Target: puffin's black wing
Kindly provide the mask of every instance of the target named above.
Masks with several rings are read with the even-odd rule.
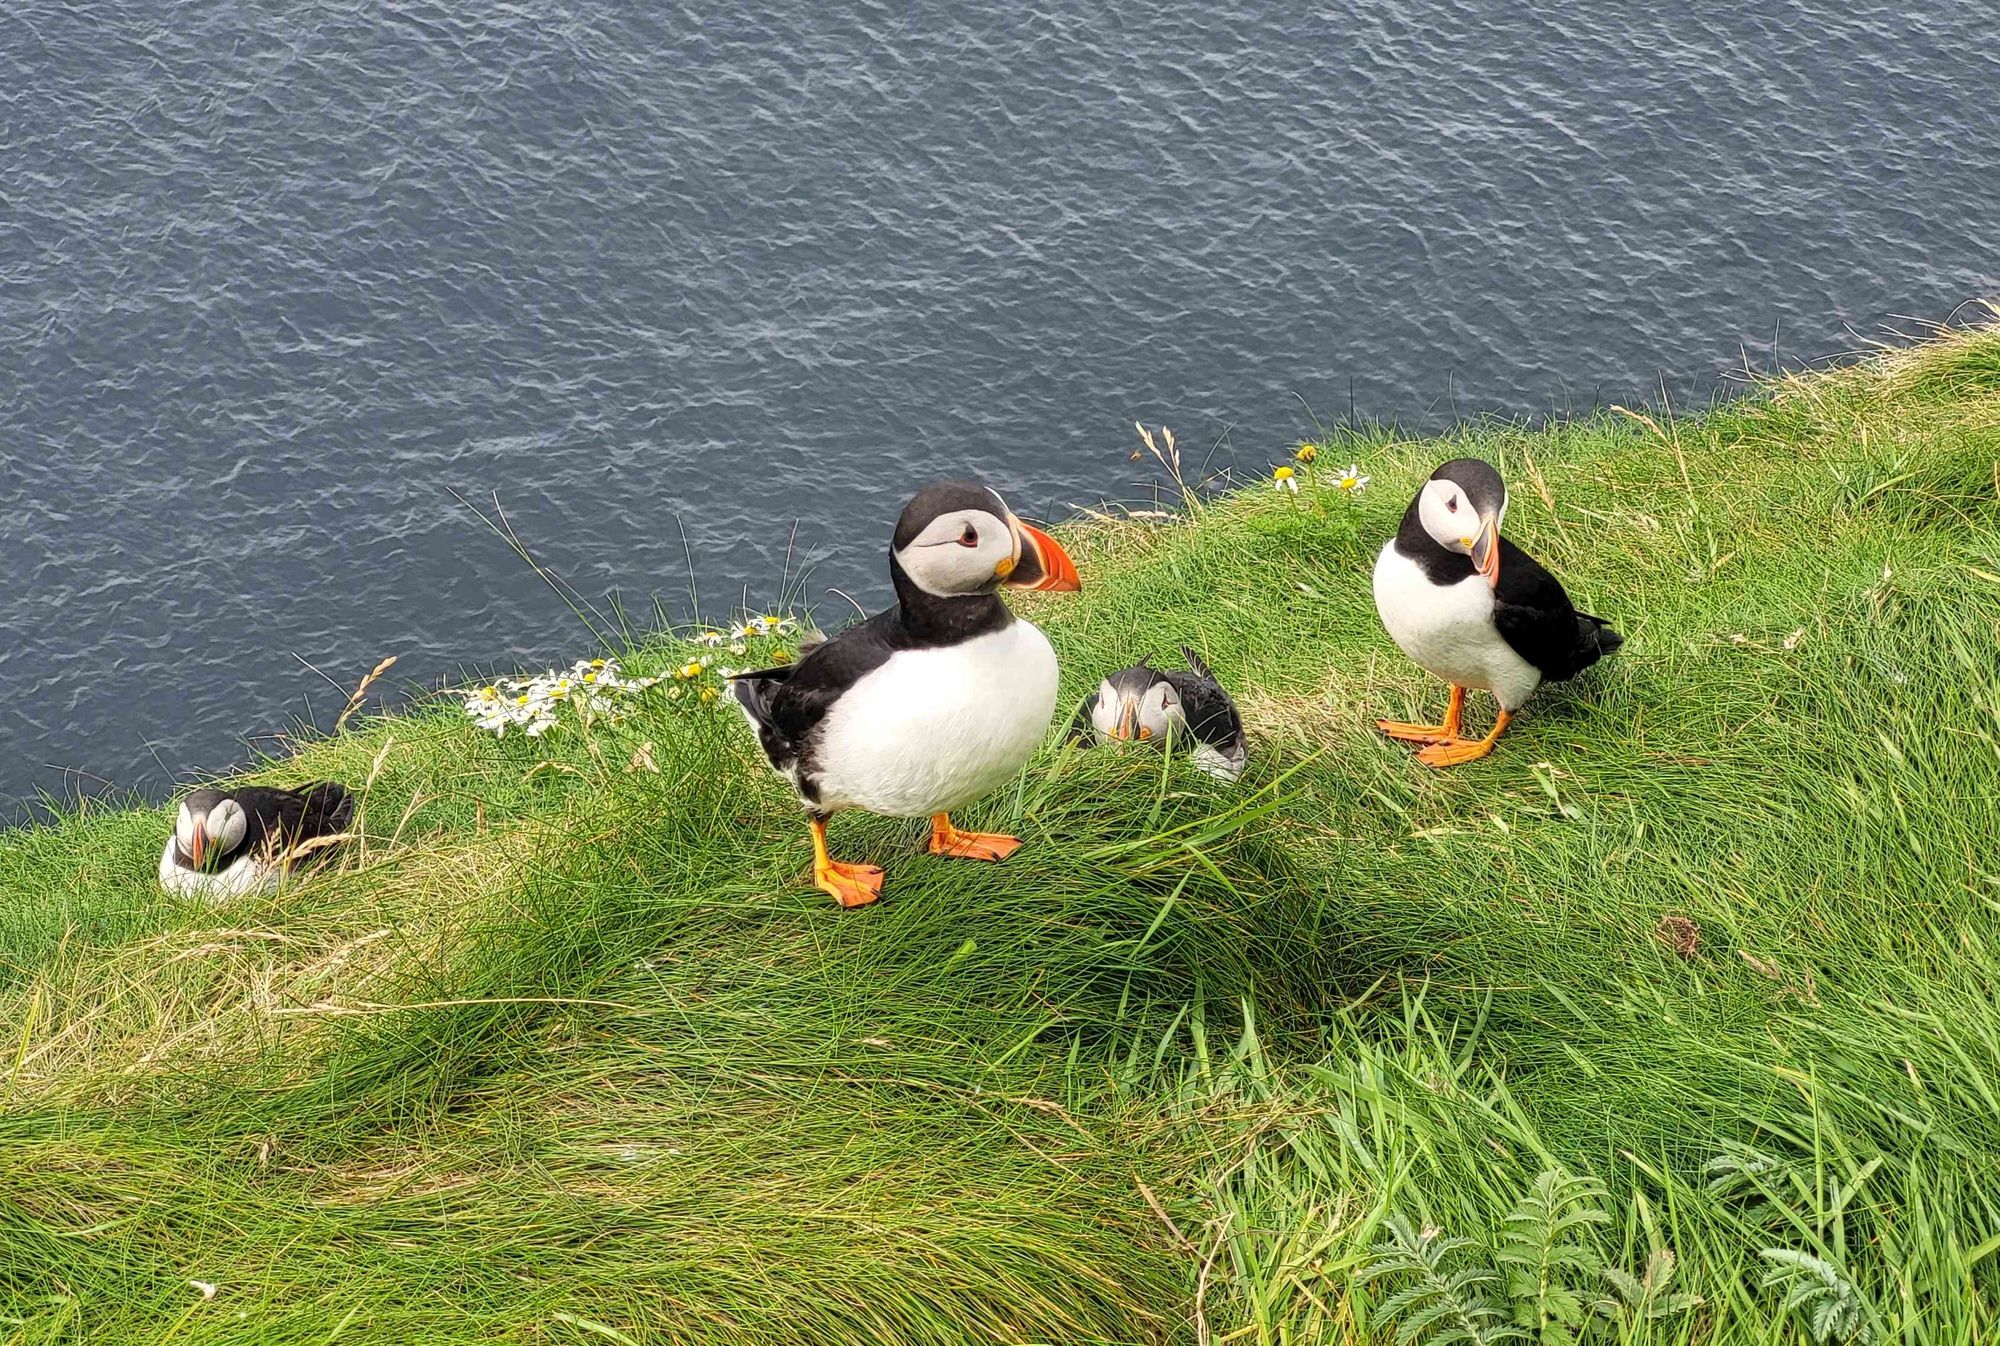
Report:
[[[1578,612],[1558,580],[1539,563],[1503,536],[1500,540],[1499,578],[1495,590],[1494,622],[1503,640],[1548,680],[1569,679],[1619,647],[1623,639],[1602,619]]]
[[[733,675],[730,689],[758,730],[761,746],[773,767],[783,772],[797,763],[807,740],[835,701],[866,674],[886,662],[898,647],[893,635],[899,629],[896,608],[890,608],[817,644],[795,664]]]
[[[334,835],[345,831],[353,819],[354,803],[350,792],[337,782],[321,781],[294,790],[275,787],[248,786],[235,789],[230,795],[245,811],[245,847],[255,849],[269,844],[282,851],[316,837]]]

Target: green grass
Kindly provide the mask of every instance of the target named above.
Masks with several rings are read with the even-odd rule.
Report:
[[[1424,443],[1355,435],[1323,448],[1374,473],[1366,493],[1251,489],[1172,518],[1095,521],[1069,533],[1087,591],[1035,604],[1077,695],[1105,669],[1189,642],[1237,689],[1254,736],[1252,773],[1234,790],[1157,757],[1050,745],[1016,786],[960,821],[1019,831],[1030,844],[999,868],[927,857],[913,825],[851,817],[834,824],[837,854],[888,864],[888,900],[845,915],[807,885],[805,832],[735,717],[686,689],[617,724],[495,742],[442,703],[310,745],[261,776],[365,782],[365,842],[277,897],[210,909],[161,897],[151,883],[165,812],[92,808],[49,828],[0,835],[0,1339],[9,1342],[1311,1342],[1527,1331],[1542,1341],[1971,1342],[2000,1333],[2000,730],[2000,331],[1982,330],[1776,385],[1692,421],[1610,415],[1538,432],[1491,426]],[[1629,638],[1609,665],[1540,697],[1487,761],[1436,774],[1372,732],[1373,717],[1435,712],[1442,695],[1378,630],[1366,581],[1375,550],[1435,461],[1485,455],[1515,483],[1508,530]],[[1700,930],[1687,956],[1658,935],[1667,916]],[[686,650],[661,639],[629,657],[667,668]]]

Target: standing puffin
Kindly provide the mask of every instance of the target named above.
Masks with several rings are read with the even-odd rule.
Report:
[[[271,890],[285,874],[293,851],[305,843],[341,837],[353,819],[354,803],[347,789],[334,782],[316,782],[295,791],[276,787],[246,786],[227,791],[205,787],[192,791],[180,804],[175,827],[159,862],[159,883],[175,895],[218,900]]]
[[[997,595],[1000,586],[1071,592],[1081,588],[1072,560],[1052,538],[1015,517],[998,494],[976,481],[927,487],[904,508],[894,533],[889,564],[898,604],[818,644],[792,665],[733,675],[731,688],[773,769],[790,781],[807,812],[815,856],[814,883],[848,908],[874,902],[881,892],[882,869],[830,859],[824,834],[831,814],[850,807],[890,816],[931,818],[930,852],[997,862],[1018,848],[1018,838],[959,830],[948,816],[1018,773],[1049,726],[1057,697],[1058,671],[1054,650],[1036,626],[1015,617]]]
[[[1515,712],[1544,681],[1567,680],[1617,649],[1624,639],[1601,618],[1578,612],[1559,582],[1531,557],[1499,535],[1508,497],[1502,476],[1485,461],[1463,457],[1438,466],[1411,503],[1394,538],[1381,551],[1372,577],[1380,620],[1401,649],[1417,664],[1451,684],[1450,702],[1440,726],[1379,720],[1380,731],[1393,738],[1426,744],[1418,759],[1435,767],[1458,765],[1487,755]],[[1460,737],[1461,717],[1467,687],[1491,690],[1500,706],[1493,728],[1482,740]]]
[[[1247,760],[1247,742],[1238,708],[1197,652],[1182,645],[1187,670],[1153,669],[1147,660],[1107,676],[1080,710],[1075,730],[1079,731],[1087,720],[1099,740],[1163,741],[1184,734],[1193,740],[1192,765],[1208,774],[1233,783],[1241,777]]]

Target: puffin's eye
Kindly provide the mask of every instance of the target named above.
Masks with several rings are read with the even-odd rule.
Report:
[[[978,545],[979,539],[976,529],[968,522],[958,540],[959,545],[967,547],[974,547]]]
[[[1458,501],[1455,495],[1448,500],[1447,505],[1448,511],[1456,513],[1458,509]]]

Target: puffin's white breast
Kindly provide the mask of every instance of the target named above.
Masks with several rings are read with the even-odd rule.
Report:
[[[177,896],[217,902],[249,894],[266,892],[276,887],[279,877],[279,869],[250,854],[241,855],[232,863],[212,874],[191,870],[176,863],[174,854],[175,842],[169,838],[161,858],[158,875],[162,888]]]
[[[1539,672],[1508,645],[1494,624],[1494,598],[1490,581],[1476,573],[1454,584],[1435,585],[1416,562],[1397,551],[1393,540],[1380,552],[1372,580],[1376,605],[1385,628],[1408,657],[1434,675],[1459,686],[1491,690],[1504,709],[1515,710],[1529,698],[1542,680]]]
[[[854,684],[829,710],[811,753],[823,808],[855,807],[890,816],[920,817],[966,805],[1017,774],[1047,731],[1057,700],[1058,662],[1046,637],[1031,623],[1016,619],[1003,629],[948,647],[899,651]]]

